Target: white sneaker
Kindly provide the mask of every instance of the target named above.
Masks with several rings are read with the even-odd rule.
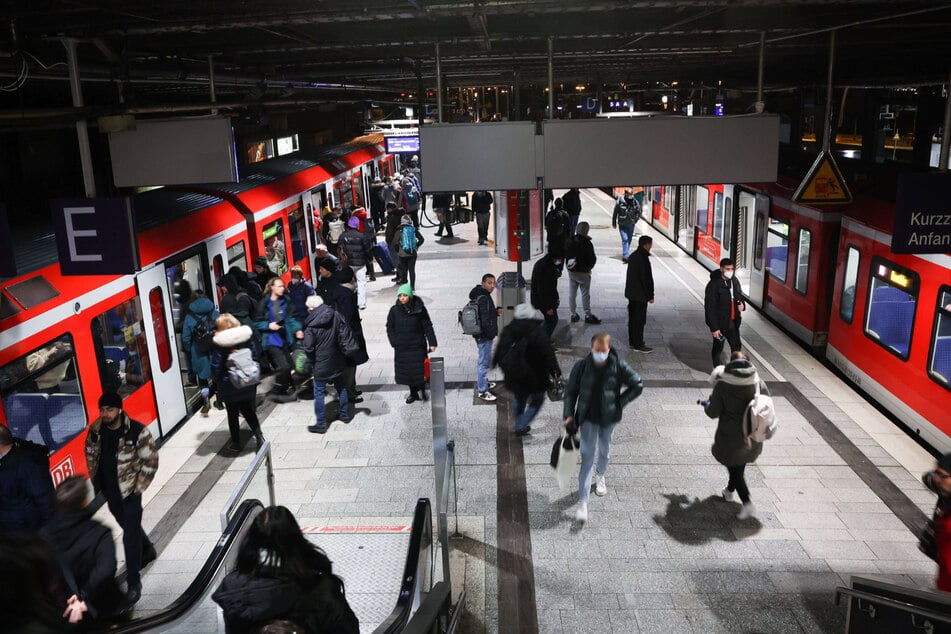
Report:
[[[596,495],[601,496],[605,496],[607,492],[606,486],[605,479],[604,475],[595,474],[595,491]]]
[[[748,519],[755,516],[756,510],[754,506],[751,502],[746,502],[742,507],[740,511],[737,515],[737,519],[743,520]]]
[[[478,397],[482,400],[488,402],[493,402],[497,400],[497,397],[490,392],[486,391],[478,394]]]
[[[495,382],[490,382],[492,381],[488,382],[488,389],[491,390],[496,388],[497,387],[497,383]]]
[[[587,502],[579,502],[575,517],[578,522],[586,522],[588,518],[588,511]]]
[[[727,488],[725,488],[722,492],[722,496],[725,502],[732,502],[734,499],[734,493],[732,492]]]

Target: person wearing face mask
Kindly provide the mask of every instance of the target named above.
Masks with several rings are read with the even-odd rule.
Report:
[[[731,352],[741,351],[741,342],[739,332],[741,314],[745,309],[740,282],[734,276],[735,269],[734,262],[728,258],[720,260],[720,268],[711,272],[710,280],[706,286],[704,304],[706,325],[709,327],[713,341],[712,350],[712,364],[714,368],[724,364],[720,359],[724,346],[724,342],[729,342]]]
[[[640,219],[641,211],[640,206],[631,188],[629,188],[624,190],[623,195],[617,199],[612,216],[612,227],[619,230],[622,246],[622,261],[627,264],[630,251],[630,245],[635,231],[636,223]]]
[[[604,332],[593,335],[591,342],[591,353],[573,366],[566,388],[563,411],[566,429],[571,435],[580,430],[581,467],[579,473],[578,506],[575,518],[580,522],[586,522],[588,517],[588,501],[593,477],[595,492],[599,497],[607,494],[605,475],[608,464],[613,430],[621,418],[623,407],[640,395],[643,389],[643,381],[636,371],[632,368],[611,349],[611,336]],[[595,451],[599,457],[595,465]]]
[[[533,307],[540,311],[544,317],[545,329],[550,339],[556,327],[558,320],[557,309],[560,303],[560,299],[557,287],[558,279],[561,275],[563,262],[563,253],[554,254],[550,252],[537,261],[533,268],[531,282],[531,303]]]
[[[291,299],[294,305],[296,315],[307,315],[306,301],[308,297],[317,294],[314,288],[309,282],[305,280],[302,267],[298,266],[291,267],[291,278],[289,286],[287,288],[287,293]]]

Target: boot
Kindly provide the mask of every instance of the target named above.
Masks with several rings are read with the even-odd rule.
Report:
[[[258,450],[262,447],[265,441],[264,437],[260,429],[257,429],[253,434]]]

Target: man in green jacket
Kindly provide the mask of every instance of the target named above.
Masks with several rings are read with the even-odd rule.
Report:
[[[608,463],[613,429],[621,419],[623,407],[639,396],[643,389],[643,381],[636,371],[611,350],[611,336],[604,332],[593,335],[591,342],[592,349],[590,354],[576,363],[572,369],[566,390],[563,411],[567,432],[574,434],[580,428],[581,441],[580,446],[582,460],[579,475],[579,503],[575,518],[580,522],[586,522],[588,515],[587,504],[590,492],[595,452],[597,447],[598,459],[594,475],[595,493],[599,496],[606,495],[605,473]]]

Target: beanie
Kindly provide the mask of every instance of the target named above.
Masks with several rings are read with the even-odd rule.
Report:
[[[122,398],[115,392],[106,392],[99,398],[98,405],[100,409],[104,407],[114,407],[122,410]]]
[[[937,466],[951,473],[951,453],[947,453],[938,458]]]
[[[397,291],[397,295],[405,295],[409,297],[413,297],[413,290],[410,284],[407,283],[400,286]]]
[[[255,259],[254,266],[260,266],[264,268],[268,268],[268,260],[266,256],[259,256]]]
[[[358,217],[352,216],[348,221],[347,226],[352,229],[358,229],[360,222]]]

